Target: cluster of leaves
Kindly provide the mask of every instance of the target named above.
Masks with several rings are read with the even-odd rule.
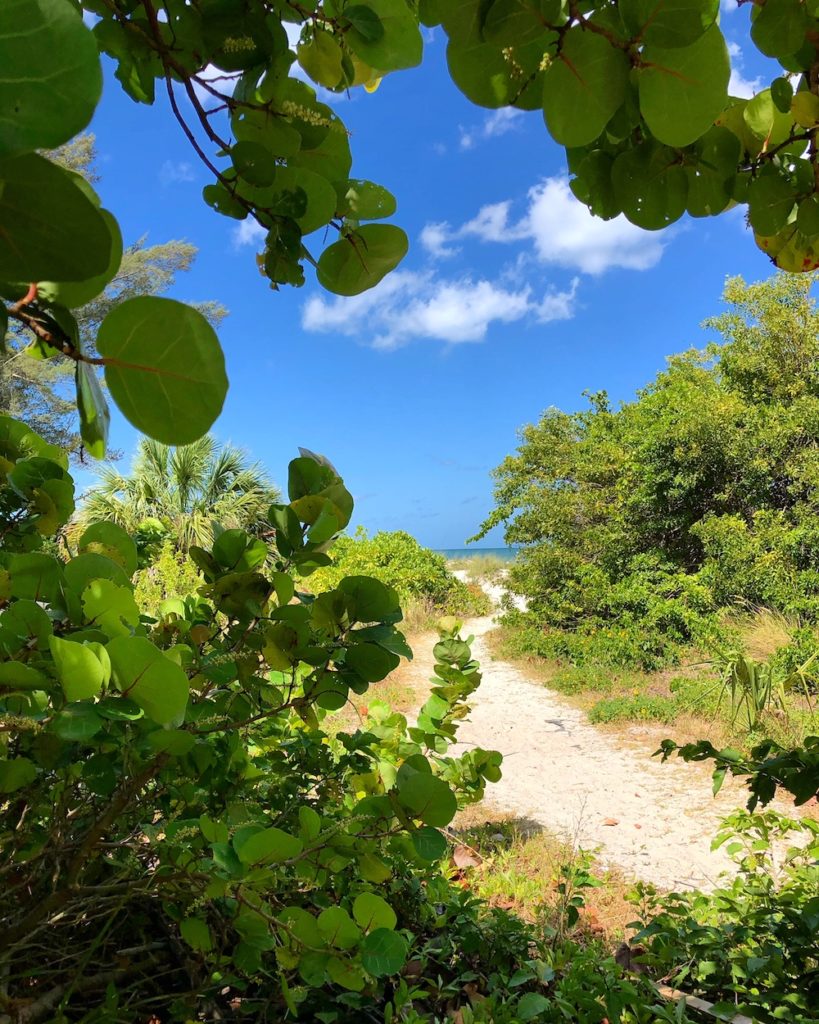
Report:
[[[674,985],[699,992],[716,1004],[713,1011],[730,1017],[739,1012],[759,1022],[799,1024],[814,1022],[819,990],[819,824],[807,818],[797,821],[769,811],[755,814],[738,813],[727,819],[712,846],[724,846],[739,868],[734,880],[710,894],[690,893],[659,896],[648,887],[638,887],[636,898],[643,904],[643,929],[633,940],[644,944],[647,952],[639,958],[659,976],[670,977]],[[781,860],[776,850],[792,842]]]
[[[797,806],[819,798],[819,736],[807,736],[803,747],[787,748],[769,739],[753,748],[747,757],[733,748],[716,749],[711,742],[706,740],[680,745],[669,739],[663,741],[657,753],[665,760],[675,753],[686,761],[713,761],[715,766],[713,776],[715,793],[719,791],[727,774],[746,779],[749,792],[748,806],[752,811],[761,803],[765,806],[774,796],[778,788],[790,792]]]
[[[44,1019],[58,1003],[68,1019],[131,1020],[160,1004],[169,1020],[232,1011],[256,1020],[263,1005],[277,1017],[335,1011],[328,1020],[356,1019],[362,1008],[380,1003],[410,956],[417,930],[438,918],[420,883],[447,850],[442,832],[461,803],[481,798],[485,780],[499,778],[500,755],[476,749],[455,760],[445,755],[480,674],[453,622],[435,649],[435,687],[415,726],[379,705],[359,731],[329,739],[320,726],[325,715],[412,656],[397,628],[401,615],[396,591],[366,576],[349,576],[321,595],[301,592],[298,581],[329,561],[327,549],[352,513],[352,499],[332,466],[314,457],[301,456],[289,465],[289,501],[269,508],[273,548],[239,529],[221,532],[211,550],[191,549],[205,581],[196,594],[162,603],[158,617],[143,615],[131,590],[138,552],[128,533],[112,523],[92,524],[70,557],[59,559],[42,547],[73,510],[73,485],[64,456],[23,425],[4,417],[0,422],[0,533],[0,722],[0,872],[5,890],[1,944],[5,979],[0,1010],[12,1019],[24,1003],[28,1020]],[[82,1015],[99,1006],[102,1017]]]
[[[496,470],[496,508],[481,530],[505,523],[507,542],[525,545],[511,569],[512,584],[528,598],[529,612],[516,618],[534,651],[579,662],[600,660],[651,668],[676,660],[691,643],[707,648],[721,638],[718,610],[738,604],[774,607],[809,622],[819,619],[819,535],[816,528],[816,484],[819,479],[819,320],[809,293],[811,278],[779,275],[765,283],[747,286],[739,278],[728,282],[725,295],[731,309],[705,324],[721,333],[724,343],[679,355],[634,401],[612,410],[604,394],[591,396],[591,409],[573,414],[549,409],[537,425],[524,427],[520,449]]]
[[[542,110],[551,137],[566,147],[574,194],[597,215],[608,220],[622,213],[642,228],[661,229],[687,213],[695,218],[716,215],[738,202],[746,204],[758,244],[784,270],[803,271],[819,267],[819,200],[816,195],[816,131],[819,124],[816,38],[819,6],[794,0],[766,0],[754,7],[750,40],[762,53],[779,61],[783,74],[749,100],[729,97],[730,62],[726,43],[718,25],[719,0],[688,0],[684,3],[626,0],[610,3],[545,0],[499,0],[450,3],[445,0],[421,0],[420,15],[427,25],[442,24],[448,37],[447,60],[452,79],[471,100],[484,106]]]
[[[370,537],[363,527],[359,527],[354,536],[340,537],[334,548],[333,565],[317,571],[313,578],[314,584],[320,588],[335,586],[344,575],[361,574],[375,577],[396,590],[404,604],[417,600],[428,602],[441,614],[462,615],[485,614],[488,610],[488,598],[477,588],[470,588],[452,573],[444,556],[424,547],[406,531],[381,531]]]
[[[421,64],[423,45],[420,24],[444,26],[451,77],[468,96],[484,106],[543,110],[548,130],[567,150],[574,192],[595,214],[609,219],[622,212],[642,227],[662,228],[683,215],[716,215],[737,202],[746,203],[758,243],[780,267],[797,272],[816,268],[818,258],[819,62],[815,45],[817,22],[814,0],[765,0],[754,6],[751,39],[760,51],[779,60],[785,73],[748,101],[728,97],[729,57],[717,20],[719,0],[621,0],[604,4],[589,0],[419,0],[326,0],[305,4],[286,0],[19,0],[9,0],[0,11],[0,58],[5,69],[0,101],[7,112],[0,134],[0,293],[3,317],[21,326],[39,357],[73,360],[82,442],[95,457],[105,453],[109,412],[94,369],[102,365],[113,402],[138,429],[167,444],[185,444],[207,432],[223,405],[227,384],[223,355],[211,326],[199,310],[153,296],[136,295],[108,312],[91,339],[82,336],[75,311],[100,297],[121,268],[124,245],[115,217],[102,207],[92,185],[40,153],[69,144],[91,122],[102,88],[101,52],[116,62],[116,79],[135,102],[152,105],[159,85],[184,135],[213,177],[202,197],[219,215],[254,219],[266,233],[257,265],[273,286],[304,283],[304,264],[314,265],[319,284],[340,295],[355,295],[377,284],[407,254],[407,234],[383,220],[396,212],[393,195],[373,182],[353,177],[348,131],[339,117],[292,68],[326,90],[375,89],[385,74]],[[304,240],[329,227],[334,238],[316,258]]]

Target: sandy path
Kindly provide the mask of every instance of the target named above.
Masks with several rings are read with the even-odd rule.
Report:
[[[740,783],[728,781],[716,800],[712,797],[710,773],[701,767],[673,760],[664,764],[647,750],[624,749],[613,737],[591,726],[584,713],[507,662],[493,660],[484,638],[494,622],[488,617],[467,621],[463,635],[475,634],[474,655],[482,664],[483,679],[472,699],[472,712],[459,731],[459,745],[453,752],[474,746],[498,750],[504,755],[503,780],[488,789],[487,803],[538,822],[546,829],[573,839],[585,850],[598,850],[601,861],[621,867],[628,875],[668,887],[710,888],[731,863],[722,851],[711,852],[710,843],[723,816],[745,804],[745,791]],[[487,587],[496,600],[499,588]]]

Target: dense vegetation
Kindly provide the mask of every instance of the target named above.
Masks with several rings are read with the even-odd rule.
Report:
[[[489,909],[446,876],[444,827],[499,774],[499,755],[474,748],[456,759],[446,755],[480,673],[451,621],[435,649],[435,683],[414,727],[375,700],[363,728],[333,734],[322,722],[354,692],[363,692],[408,656],[397,593],[376,579],[350,574],[322,593],[308,593],[303,581],[332,562],[328,548],[350,520],[353,500],[328,462],[306,453],[289,466],[288,499],[267,509],[265,537],[229,528],[190,548],[204,581],[185,595],[147,610],[133,596],[138,549],[124,528],[102,520],[70,540],[63,530],[75,507],[67,456],[17,420],[0,418],[0,919],[0,1022],[44,1021],[319,1020],[323,1022],[562,1021],[681,1022],[686,1008],[662,1005],[646,976],[627,977],[611,957],[532,930],[512,915]],[[752,41],[787,71],[749,102],[728,98],[728,58],[715,0],[688,3],[546,4],[384,0],[304,5],[257,0],[20,0],[0,4],[0,328],[12,324],[14,358],[43,360],[46,402],[60,364],[73,370],[82,445],[95,458],[106,453],[109,410],[98,367],[119,410],[154,442],[184,447],[205,435],[222,408],[229,380],[210,312],[157,296],[157,270],[129,259],[117,223],[89,182],[52,155],[87,128],[101,96],[101,51],[116,63],[116,78],[133,101],[153,104],[158,84],[182,130],[213,177],[202,198],[222,216],[255,219],[267,233],[258,264],[273,286],[303,283],[307,265],[328,290],[351,296],[375,285],[404,258],[408,238],[389,218],[397,205],[386,189],[355,177],[344,123],[290,67],[328,89],[375,88],[383,75],[421,63],[420,23],[445,27],[450,73],[466,94],[488,107],[543,108],[550,134],[569,149],[574,192],[600,216],[626,215],[646,228],[747,203],[758,242],[781,266],[802,271],[816,267],[819,94],[813,6],[787,0],[755,4]],[[764,1018],[808,1022],[793,989],[791,969],[816,972],[811,947],[763,965],[780,1001],[759,1000],[734,963],[718,965],[716,987]],[[811,889],[786,885],[745,915],[747,968],[771,933],[789,943],[817,930]],[[705,915],[715,943],[700,944],[694,915],[663,922],[663,949],[651,951],[667,971],[697,961],[701,984],[726,921]],[[759,779],[792,787],[816,749],[807,746],[770,759],[764,749],[747,761],[703,748],[689,752]],[[688,580],[694,565],[670,538],[656,571],[661,591],[674,570]],[[773,532],[797,526],[772,497]],[[127,298],[113,284],[124,269],[130,273]],[[709,540],[682,523],[703,551]],[[814,614],[807,590],[798,614]],[[285,24],[299,27],[292,45]]]
[[[47,543],[73,512],[73,485],[66,457],[17,421],[1,418],[0,528],[5,542],[0,559],[0,727],[0,879],[7,896],[0,911],[0,1021],[266,1020],[431,1022],[457,1011],[463,1020],[550,1020],[612,1017],[635,1022],[675,1019],[646,983],[627,980],[612,959],[586,953],[569,941],[552,947],[514,916],[490,908],[446,878],[444,827],[500,773],[500,755],[474,748],[456,758],[446,755],[481,673],[450,621],[435,648],[433,688],[414,725],[374,700],[367,719],[355,732],[325,733],[324,718],[408,658],[396,591],[376,580],[352,574],[318,595],[301,590],[352,513],[352,498],[327,462],[301,456],[288,469],[289,502],[269,508],[272,548],[242,530],[226,530],[198,557],[206,583],[188,597],[165,602],[156,617],[141,613],[129,581],[137,565],[137,547],[121,526],[92,523],[71,551]]]
[[[704,325],[722,339],[670,359],[668,368],[632,400],[613,410],[605,394],[590,395],[591,409],[574,414],[550,408],[536,425],[523,428],[520,448],[495,471],[497,506],[482,530],[504,522],[507,542],[524,545],[512,571],[514,586],[529,600],[530,613],[517,616],[527,644],[540,653],[580,663],[597,662],[652,668],[677,661],[692,644],[710,650],[731,643],[722,613],[727,609],[765,605],[808,625],[819,619],[819,540],[816,487],[819,477],[819,318],[810,295],[811,278],[780,275],[750,287],[737,278],[727,283],[725,294],[729,309]],[[802,638],[810,655],[810,630]]]
[[[462,583],[451,571],[444,556],[424,547],[405,531],[381,531],[370,537],[364,528],[359,528],[354,535],[339,538],[334,548],[334,565],[317,570],[311,582],[320,588],[335,586],[343,576],[361,574],[375,577],[396,590],[401,600],[405,616],[415,623],[434,616],[448,615],[465,616],[486,614],[489,608],[488,600],[479,585]]]

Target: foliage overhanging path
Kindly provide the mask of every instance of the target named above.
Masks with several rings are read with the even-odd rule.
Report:
[[[533,819],[549,830],[563,832],[588,851],[600,847],[600,860],[635,877],[665,887],[711,889],[720,873],[733,865],[723,850],[711,851],[710,844],[724,816],[744,806],[747,794],[741,783],[728,780],[719,795],[713,799],[709,774],[695,766],[674,762],[664,764],[643,752],[626,749],[588,722],[586,715],[506,661],[494,660],[484,637],[495,626],[490,616],[466,621],[463,635],[475,634],[474,655],[484,667],[482,683],[471,699],[471,716],[460,726],[458,752],[477,746],[500,751],[503,755],[503,778],[488,791],[488,799],[500,809]],[[487,586],[487,592],[496,600],[500,588]]]

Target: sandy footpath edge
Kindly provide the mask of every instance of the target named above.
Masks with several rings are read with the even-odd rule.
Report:
[[[463,635],[475,635],[473,651],[483,670],[482,684],[471,699],[472,711],[459,730],[459,744],[451,750],[454,755],[473,746],[499,750],[504,756],[503,779],[487,791],[488,804],[530,819],[590,850],[596,850],[601,861],[622,868],[627,874],[666,888],[713,888],[720,873],[733,867],[723,850],[711,851],[710,843],[725,815],[744,806],[747,793],[740,782],[728,780],[717,798],[712,797],[710,773],[700,766],[673,760],[664,764],[648,750],[623,749],[615,739],[591,725],[585,714],[542,685],[529,680],[518,668],[501,660],[493,660],[484,637],[495,625],[490,616],[466,621]],[[487,592],[497,602],[501,587],[487,585]]]

